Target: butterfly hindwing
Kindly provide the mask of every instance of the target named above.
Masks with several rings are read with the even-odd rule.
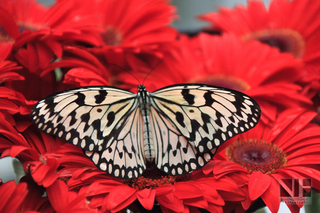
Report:
[[[152,104],[158,112],[168,119],[186,139],[190,143],[201,153],[208,153],[220,145],[225,141],[238,134],[247,131],[256,125],[260,116],[260,109],[258,104],[251,98],[243,93],[223,88],[203,85],[175,85],[160,89],[151,94],[152,98]]]
[[[132,113],[130,113],[126,119],[126,121],[119,132],[119,134],[115,134],[115,137],[111,137],[104,145],[104,147],[101,151],[97,152],[93,152],[87,151],[85,153],[94,163],[98,168],[110,174],[115,177],[118,177],[127,179],[136,178],[142,175],[146,168],[144,156],[143,146],[140,144],[143,140],[142,123],[141,117],[139,109],[135,109]]]
[[[151,130],[153,134],[152,136],[155,143],[155,163],[159,169],[170,175],[180,175],[185,174],[191,171],[199,169],[212,159],[216,149],[212,149],[209,153],[202,153],[198,152],[196,148],[187,141],[187,140],[172,123],[167,117],[161,114],[152,107],[151,114],[151,125],[153,129]]]

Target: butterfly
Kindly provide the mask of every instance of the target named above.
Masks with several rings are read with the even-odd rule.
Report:
[[[261,113],[259,105],[250,97],[240,92],[224,88],[198,84],[178,84],[159,89],[151,93],[146,90],[145,86],[139,85],[137,94],[114,87],[102,86],[93,86],[74,89],[51,95],[39,101],[32,109],[31,118],[40,130],[64,140],[83,149],[85,153],[99,169],[106,172],[115,177],[127,179],[136,178],[142,175],[146,168],[147,163],[155,164],[157,168],[172,176],[185,174],[201,168],[212,159],[218,147],[227,140],[254,127],[258,122]]]

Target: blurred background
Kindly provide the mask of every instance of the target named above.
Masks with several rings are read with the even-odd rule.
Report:
[[[177,13],[180,17],[171,25],[182,32],[193,32],[199,30],[208,24],[207,23],[196,19],[197,16],[203,13],[217,11],[220,6],[233,7],[238,4],[246,5],[246,0],[193,0],[171,0],[171,3],[177,7]],[[12,164],[13,164],[13,159],[7,157],[0,160],[0,178],[4,182],[15,179],[15,175]],[[285,204],[281,204],[279,211],[281,213],[290,213],[289,209],[287,208]],[[55,0],[37,0],[46,5],[54,4]],[[258,213],[269,213],[270,211],[266,208],[255,212]],[[263,1],[267,7],[271,0],[263,0]],[[301,213],[305,213],[304,209],[301,209]]]

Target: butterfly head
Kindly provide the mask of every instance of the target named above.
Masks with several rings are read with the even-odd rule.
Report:
[[[142,92],[146,91],[146,87],[144,85],[140,84],[139,84],[138,88],[138,92]]]

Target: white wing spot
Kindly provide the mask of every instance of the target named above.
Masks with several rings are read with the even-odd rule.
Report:
[[[96,164],[98,164],[100,157],[100,155],[99,154],[95,152],[92,158],[92,161]]]
[[[199,147],[198,145],[199,152],[203,152],[204,150],[204,148],[201,144]]]
[[[178,174],[182,174],[183,172],[183,170],[179,167],[177,170]]]
[[[237,135],[238,133],[238,132],[237,128],[234,128],[233,130]]]
[[[164,170],[167,174],[168,172],[168,167],[166,166],[165,165]]]
[[[185,166],[185,171],[188,172],[189,172],[189,167],[187,163]]]
[[[112,174],[112,169],[113,171],[112,166],[111,164],[110,164],[108,164],[108,173],[111,174]]]
[[[207,147],[210,151],[213,147],[212,146],[212,142],[210,141],[208,141],[207,143]]]
[[[174,176],[176,173],[175,169],[174,168],[171,170],[171,174]]]
[[[89,147],[89,151],[92,151],[94,149],[94,145],[92,144],[90,144]]]
[[[114,171],[114,175],[115,177],[119,177],[120,172],[119,169],[117,169]]]
[[[105,163],[101,163],[100,165],[100,169],[104,171],[106,171],[107,168],[107,164]]]
[[[230,131],[228,131],[229,138],[230,137],[232,137],[233,133]]]
[[[211,160],[211,157],[209,153],[206,153],[205,152],[204,157],[206,161],[207,162]]]
[[[204,165],[204,161],[203,161],[202,157],[198,157],[198,163],[201,167],[202,166]]]
[[[220,140],[216,138],[214,140],[215,145],[218,146],[220,145]]]
[[[61,138],[63,134],[63,131],[61,131],[58,133],[58,137],[60,137]]]
[[[244,132],[245,129],[241,126],[240,128],[241,132]]]
[[[130,172],[129,170],[128,174],[128,178],[132,178],[133,175],[131,170]]]
[[[71,132],[67,133],[65,140],[69,140],[71,137],[71,133],[69,133]],[[90,149],[90,151],[91,151],[91,150]]]
[[[48,128],[46,132],[49,133],[50,133],[52,129],[50,128]]]
[[[76,145],[78,144],[78,138],[74,138],[73,140],[73,144]]]
[[[224,142],[226,139],[226,137],[224,133],[221,133],[221,137]]]
[[[190,165],[191,169],[194,170],[197,168],[196,164],[192,162]]]

